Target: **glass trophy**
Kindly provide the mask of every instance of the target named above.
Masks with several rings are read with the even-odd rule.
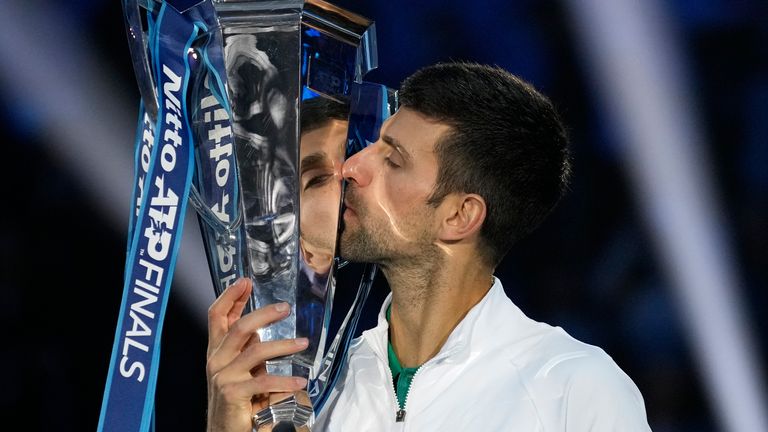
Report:
[[[335,336],[328,335],[338,273],[346,264],[338,255],[338,235],[343,202],[341,167],[344,159],[377,139],[382,122],[397,108],[397,93],[379,84],[363,82],[364,75],[378,65],[374,22],[320,0],[177,0],[123,0],[130,46],[148,126],[157,122],[157,95],[164,91],[155,84],[159,71],[150,66],[157,38],[175,38],[171,33],[156,34],[164,13],[176,13],[195,26],[195,38],[179,37],[188,67],[189,83],[184,96],[184,115],[191,126],[195,152],[195,172],[189,201],[197,211],[216,296],[240,277],[250,277],[254,287],[248,311],[281,301],[291,304],[291,316],[259,331],[260,341],[305,337],[309,339],[309,349],[294,355],[266,362],[267,374],[305,377],[310,382],[306,393],[279,400],[254,416],[255,429],[272,423],[274,430],[291,430],[311,423],[313,410],[319,413],[345,360],[346,352],[377,269],[372,265],[364,265],[352,308],[340,316],[341,325]]]

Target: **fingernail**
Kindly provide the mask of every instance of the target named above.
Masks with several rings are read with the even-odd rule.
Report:
[[[306,338],[296,338],[298,339],[294,339],[295,344],[299,346],[307,346],[308,344],[308,339]]]
[[[288,310],[289,309],[289,305],[287,303],[283,302],[282,303],[278,303],[274,306],[277,312],[284,312]]]
[[[294,379],[297,385],[301,387],[306,387],[307,383],[308,383],[307,379],[299,377],[294,378]]]

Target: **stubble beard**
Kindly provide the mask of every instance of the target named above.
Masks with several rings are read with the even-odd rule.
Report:
[[[386,261],[388,257],[389,243],[386,236],[378,226],[374,226],[367,228],[361,224],[361,219],[366,215],[363,213],[357,213],[357,224],[352,228],[344,221],[342,224],[342,232],[340,238],[339,248],[340,256],[344,259],[355,262],[363,262],[380,264]]]
[[[379,264],[393,292],[397,291],[400,306],[407,309],[423,307],[434,294],[438,285],[436,281],[443,272],[445,262],[443,253],[435,246],[426,230],[415,229],[411,242],[401,243],[397,242],[394,234],[386,229],[386,224],[366,219],[364,215],[359,214],[352,229],[344,222],[340,239],[340,256],[350,261]]]
[[[421,267],[434,261],[437,251],[426,230],[413,227],[404,230],[410,233],[409,240],[398,242],[397,235],[389,229],[389,223],[371,218],[365,211],[356,209],[356,220],[352,227],[343,220],[339,246],[340,257],[350,261],[379,264],[385,267],[408,267],[415,265]]]
[[[353,214],[349,224],[343,214],[339,242],[339,255],[348,261],[380,264],[384,270],[396,268],[407,271],[411,266],[422,270],[432,268],[442,260],[435,261],[439,254],[434,243],[434,237],[423,223],[429,221],[433,216],[427,203],[423,209],[416,207],[414,212],[401,216],[397,229],[392,225],[393,221],[385,218],[381,219],[367,209],[356,195],[354,189],[347,190],[346,199],[351,205]]]

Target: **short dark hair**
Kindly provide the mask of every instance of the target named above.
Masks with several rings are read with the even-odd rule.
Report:
[[[301,101],[300,116],[300,132],[303,134],[322,127],[332,120],[348,120],[350,107],[348,103],[344,103],[320,96]]]
[[[514,243],[535,229],[557,204],[567,188],[571,170],[567,133],[550,100],[520,78],[498,67],[461,62],[437,64],[419,70],[403,82],[399,94],[400,105],[451,126],[452,130],[439,139],[435,149],[439,166],[436,184],[428,203],[438,205],[449,193],[476,193],[486,200],[487,214],[480,235],[483,259],[495,268]]]

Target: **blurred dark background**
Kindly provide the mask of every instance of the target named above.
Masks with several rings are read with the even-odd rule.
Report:
[[[552,98],[571,131],[575,169],[572,190],[541,228],[515,248],[497,271],[513,300],[533,318],[561,326],[581,340],[603,347],[634,380],[643,394],[653,431],[737,431],[724,412],[739,406],[758,418],[749,392],[728,394],[713,376],[750,376],[758,391],[766,387],[764,361],[768,353],[768,328],[763,314],[768,306],[768,4],[763,0],[649,0],[663,29],[658,50],[671,50],[698,137],[682,147],[706,182],[693,187],[711,198],[716,240],[707,244],[706,234],[681,239],[695,251],[710,246],[732,276],[713,288],[726,295],[716,309],[735,311],[736,330],[745,335],[749,370],[735,370],[741,363],[715,363],[706,368],[696,341],[709,340],[715,352],[722,342],[718,315],[705,315],[714,326],[711,339],[694,336],[701,325],[685,292],[681,266],[664,246],[679,230],[659,230],[661,219],[633,161],[639,144],[627,138],[626,127],[594,60],[603,48],[589,48],[584,19],[595,13],[578,14],[579,1],[517,0],[471,2],[391,0],[335,3],[377,20],[380,67],[366,78],[394,87],[418,67],[452,59],[497,64],[530,81]],[[2,371],[4,375],[0,406],[5,424],[23,424],[25,430],[79,431],[96,429],[121,297],[135,123],[139,98],[118,1],[75,0],[67,2],[5,0],[0,8],[0,133],[4,142],[2,180],[6,191],[0,225]],[[156,408],[158,430],[203,430],[205,423],[205,313],[190,296],[214,298],[205,267],[194,276],[180,277],[174,284],[165,321]],[[630,2],[605,0],[605,11]],[[649,65],[638,53],[637,71]]]

